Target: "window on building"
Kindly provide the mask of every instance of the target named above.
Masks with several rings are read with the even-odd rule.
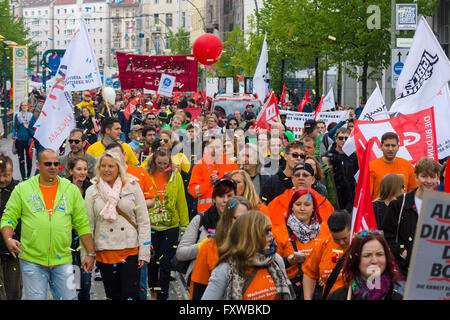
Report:
[[[158,4],[158,0],[155,0],[154,3],[157,4]]]
[[[158,24],[159,24],[159,14],[154,14],[154,21],[155,25]]]
[[[119,9],[116,9],[116,17],[119,17]]]
[[[166,3],[171,4],[172,2],[172,0],[166,0]]]
[[[182,12],[181,19],[181,27],[184,27],[182,28],[186,27],[186,12]]]
[[[99,28],[99,31],[101,34],[103,30],[101,29],[103,28]]]
[[[168,27],[172,27],[172,13],[167,13],[166,16],[166,24]]]

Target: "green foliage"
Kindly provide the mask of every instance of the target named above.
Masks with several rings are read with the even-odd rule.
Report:
[[[32,62],[37,53],[38,44],[33,44],[31,39],[29,37],[29,29],[25,28],[24,23],[22,18],[17,18],[12,15],[10,9],[10,5],[8,0],[0,1],[0,33],[6,40],[10,40],[15,42],[19,45],[24,45],[28,46],[28,63],[30,71],[35,65]],[[7,51],[7,78],[12,80],[12,51],[8,46]],[[3,52],[0,52],[1,61],[3,61]],[[3,66],[2,68],[2,74],[3,72]]]
[[[189,37],[184,31],[181,27],[180,27],[175,35],[172,30],[169,30],[168,36],[171,52],[171,54],[176,55],[183,55],[190,54],[192,49],[190,44]]]

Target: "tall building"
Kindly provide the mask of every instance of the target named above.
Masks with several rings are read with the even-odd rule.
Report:
[[[137,53],[140,49],[138,45],[138,24],[140,17],[140,0],[124,0],[120,1],[110,1],[110,38],[111,49],[109,53],[111,57],[110,58],[111,63],[109,65],[115,65],[115,52],[120,51],[133,53]]]
[[[142,24],[140,30],[141,47],[140,48],[142,53],[159,55],[170,54],[169,30],[175,35],[179,29],[183,29],[188,38],[190,31],[190,0],[143,0],[141,7]]]
[[[109,23],[109,3],[104,0],[20,0],[19,5],[14,7],[15,12],[23,18],[25,26],[29,28],[32,41],[39,44],[37,50],[40,60],[45,51],[53,49],[66,49],[72,38],[81,17],[85,20],[93,48],[97,58],[101,70],[105,64],[109,65],[110,40]],[[38,63],[36,71],[40,71]]]

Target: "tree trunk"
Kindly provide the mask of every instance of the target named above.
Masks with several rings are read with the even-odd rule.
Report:
[[[362,100],[366,101],[367,99],[367,91],[368,73],[368,64],[367,59],[365,62],[364,60],[362,75]]]
[[[315,75],[316,73],[315,82],[315,91],[316,89],[315,98],[315,103],[314,101],[315,106],[317,106],[320,100],[320,80],[319,63],[319,59],[317,56],[315,59]]]
[[[342,100],[342,65],[340,62],[338,65],[338,72],[337,89],[337,103],[340,104],[341,104]]]
[[[284,80],[285,64],[285,59],[282,59],[281,62],[281,66],[280,83],[280,93],[283,87]],[[274,88],[273,89],[274,91]]]

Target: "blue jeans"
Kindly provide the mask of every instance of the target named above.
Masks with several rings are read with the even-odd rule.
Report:
[[[140,300],[147,300],[147,264],[143,264],[145,265],[141,268],[140,287],[139,296]]]
[[[50,290],[54,300],[77,300],[76,287],[74,281],[73,264],[65,264],[50,268],[42,266],[38,264],[23,260],[20,260],[24,292],[24,300],[47,300],[48,294],[48,287],[50,284]]]

